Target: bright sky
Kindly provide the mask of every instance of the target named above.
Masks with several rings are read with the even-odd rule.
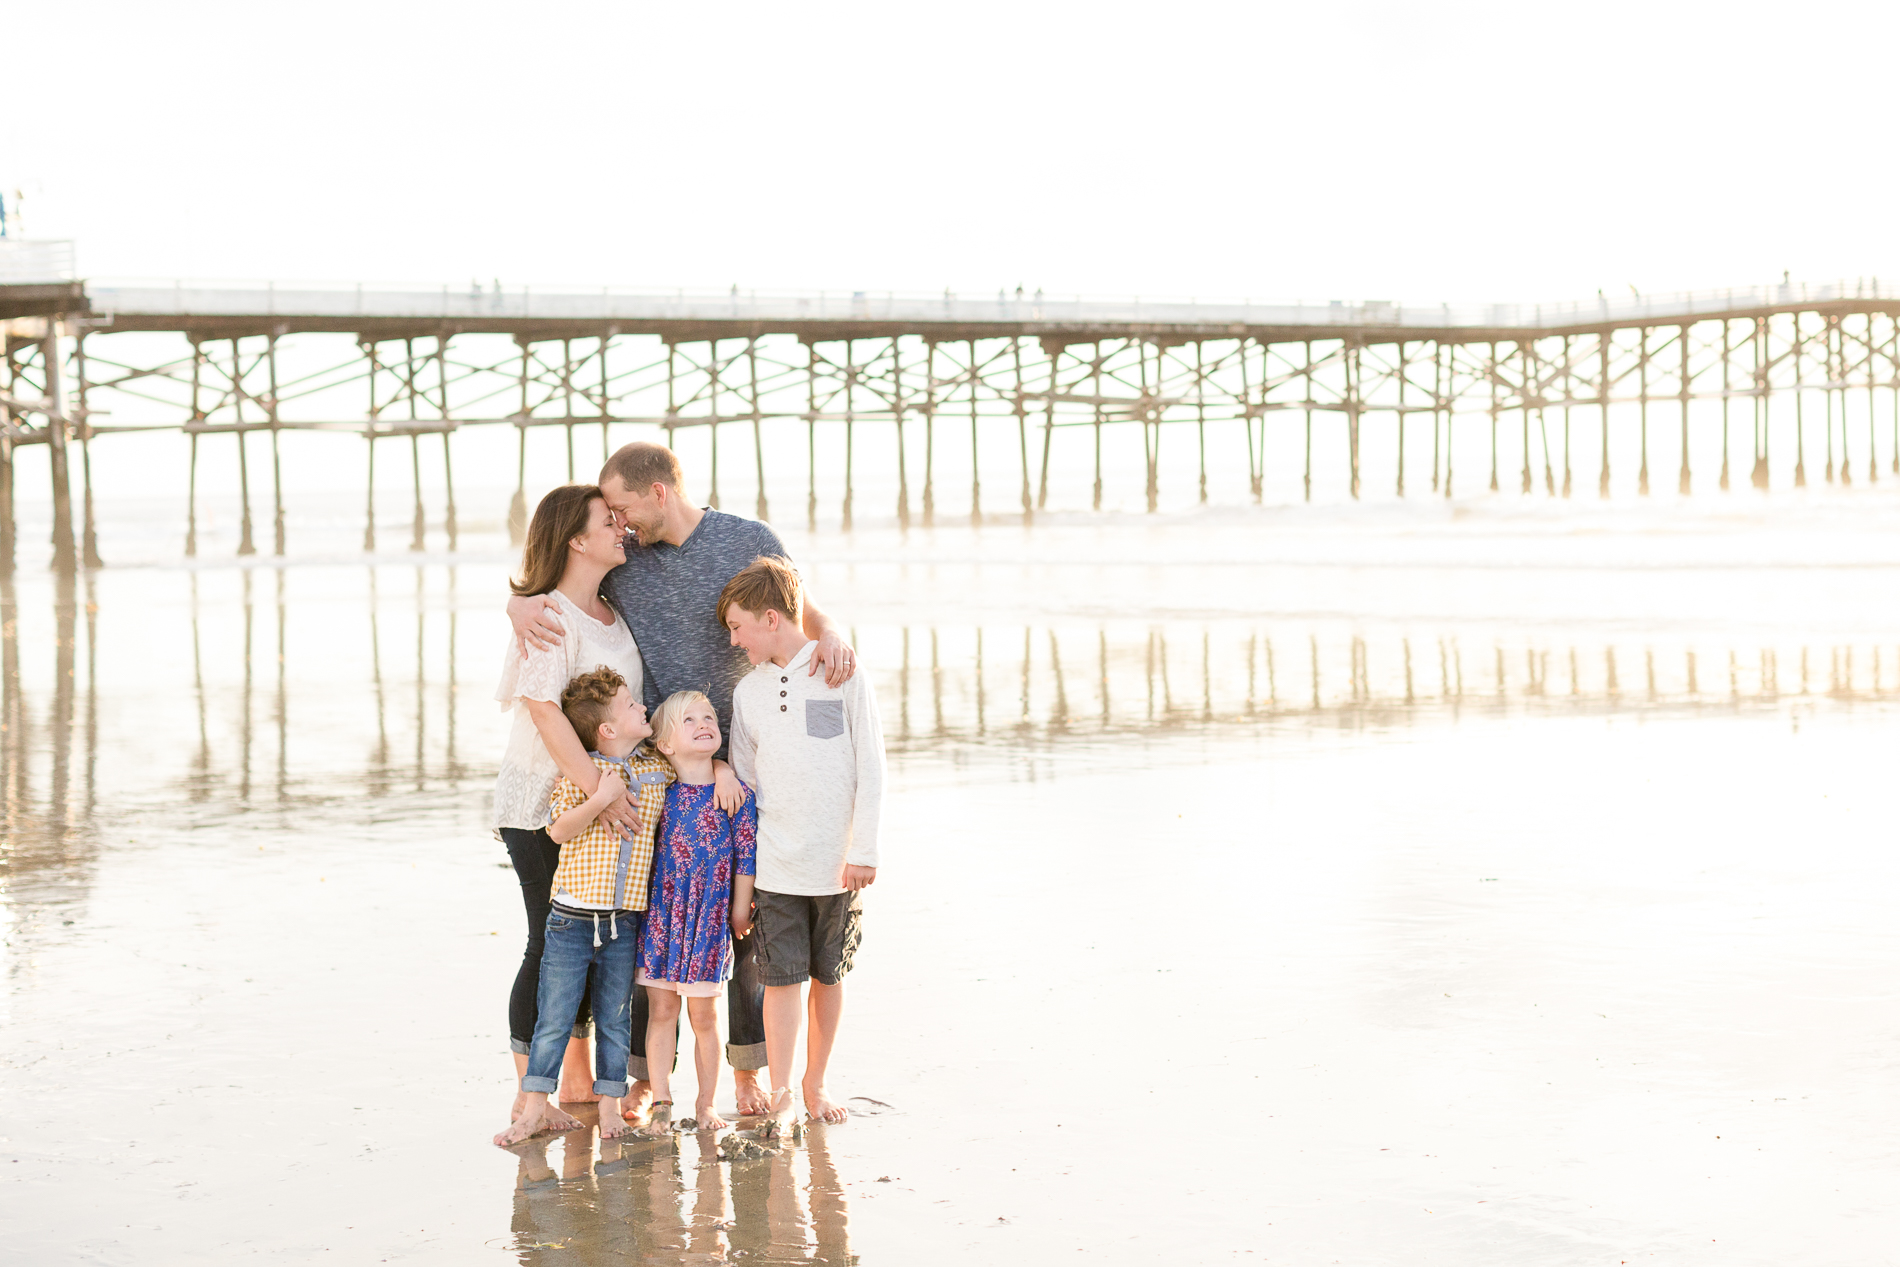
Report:
[[[1567,299],[1635,285],[1646,291],[1900,273],[1890,56],[1900,34],[1900,8],[1841,4],[1810,12],[1757,4],[1092,3],[422,4],[407,0],[289,5],[172,2],[14,5],[0,22],[8,66],[0,128],[0,190],[24,189],[29,233],[77,239],[82,273],[99,275],[656,286],[990,291],[1019,284],[1052,292],[1266,298]]]

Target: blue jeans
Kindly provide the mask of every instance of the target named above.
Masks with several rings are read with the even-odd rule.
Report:
[[[550,839],[545,828],[533,830],[501,828],[500,833],[520,882],[527,920],[527,941],[510,996],[508,1014],[511,1051],[527,1056],[536,1025],[540,967],[546,922],[551,907],[552,879],[558,864],[560,847]],[[584,1039],[591,1035],[585,994],[572,1036]]]
[[[596,1042],[594,1094],[619,1098],[629,1091],[624,1075],[630,1054],[631,1004],[642,921],[640,913],[621,912],[578,915],[553,908],[547,918],[536,1003],[537,1017],[521,1090],[553,1094],[558,1090],[563,1058],[582,999],[587,995],[592,966],[591,1002]]]

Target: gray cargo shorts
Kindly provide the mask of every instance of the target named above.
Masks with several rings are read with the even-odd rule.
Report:
[[[766,987],[798,985],[810,979],[826,985],[837,985],[849,971],[861,939],[862,891],[816,896],[780,894],[755,889],[755,927],[749,938],[762,983]]]

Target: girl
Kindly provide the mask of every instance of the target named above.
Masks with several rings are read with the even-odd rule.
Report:
[[[562,694],[572,677],[605,665],[626,680],[632,699],[640,699],[644,665],[630,629],[598,593],[604,574],[624,561],[623,533],[596,486],[573,484],[553,489],[538,505],[528,529],[520,578],[512,582],[513,593],[543,595],[559,610],[569,635],[558,645],[527,644],[524,657],[511,641],[496,696],[503,710],[516,712],[496,785],[493,823],[507,848],[520,884],[528,925],[527,942],[509,1000],[509,1030],[518,1087],[535,1027],[541,958],[559,847],[548,835],[551,792],[563,772],[589,795],[596,789],[600,774],[560,709]],[[568,1044],[559,1099],[567,1103],[596,1101],[584,1036]],[[543,1119],[544,1129],[575,1129],[582,1123],[551,1105]],[[518,1092],[512,1117],[519,1117],[526,1096]],[[604,812],[608,817],[626,810],[625,800]],[[586,1034],[584,1007],[576,1035]]]
[[[749,787],[737,814],[722,812],[714,801],[714,755],[722,744],[716,713],[707,696],[694,690],[672,694],[654,713],[652,743],[672,764],[679,778],[667,791],[665,812],[658,833],[637,981],[648,990],[649,1012],[646,1048],[654,1100],[642,1135],[660,1135],[670,1130],[672,1101],[669,1087],[682,997],[694,1035],[698,1093],[695,1108],[697,1130],[719,1130],[729,1125],[713,1109],[721,1055],[715,1003],[734,966],[731,931],[749,928],[756,844],[757,804]]]

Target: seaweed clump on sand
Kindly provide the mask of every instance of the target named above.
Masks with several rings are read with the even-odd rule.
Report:
[[[759,1140],[735,1132],[724,1137],[718,1142],[717,1151],[720,1160],[730,1162],[754,1160],[775,1154],[778,1150]]]
[[[796,1120],[785,1123],[773,1118],[767,1118],[758,1125],[757,1132],[758,1138],[763,1141],[775,1143],[786,1138],[795,1143],[803,1140],[804,1124]]]

